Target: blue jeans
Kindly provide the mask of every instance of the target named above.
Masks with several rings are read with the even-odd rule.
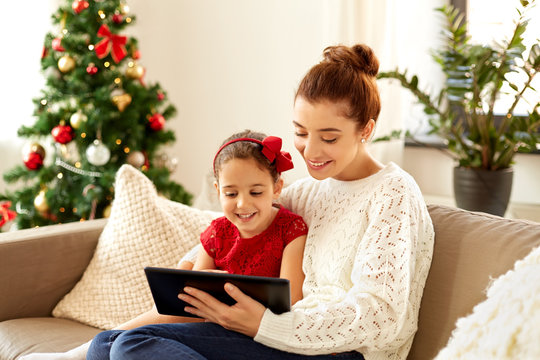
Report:
[[[150,325],[127,331],[117,330],[105,331],[97,335],[92,342],[87,355],[87,360],[124,359],[142,359],[146,360],[159,359],[182,359],[202,360],[243,359],[247,360],[260,359],[298,360],[302,359],[319,360],[364,360],[363,355],[355,351],[331,355],[321,355],[311,356],[289,353],[271,348],[256,342],[251,338],[236,332],[227,330],[218,325],[210,323],[177,323],[173,324],[164,324]]]

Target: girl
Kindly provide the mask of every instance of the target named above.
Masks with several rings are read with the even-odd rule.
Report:
[[[326,48],[322,61],[309,70],[301,82],[295,97],[293,116],[295,146],[304,159],[311,177],[299,180],[284,190],[280,199],[284,206],[303,216],[310,228],[304,251],[303,269],[305,273],[302,299],[295,304],[290,312],[276,315],[229,283],[224,288],[237,302],[234,306],[227,306],[204,292],[188,287],[182,299],[190,304],[189,311],[205,319],[204,323],[151,325],[124,332],[111,345],[104,341],[93,343],[88,359],[107,358],[116,359],[162,359],[166,358],[215,359],[406,359],[417,327],[417,318],[423,289],[430,265],[434,239],[434,230],[420,190],[412,177],[393,163],[383,165],[370,154],[367,144],[371,138],[380,110],[380,102],[376,81],[379,63],[372,50],[363,44],[351,47],[339,46]],[[107,349],[103,358],[98,355],[103,349]]]
[[[231,273],[285,278],[290,281],[291,305],[302,299],[302,285],[304,278],[302,267],[303,250],[308,229],[302,218],[279,205],[275,204],[283,188],[282,172],[293,168],[293,164],[289,153],[281,151],[281,139],[277,137],[267,137],[261,133],[245,130],[226,139],[215,155],[213,164],[216,187],[224,216],[214,220],[201,235],[201,245],[195,263],[181,263],[178,268],[200,270],[219,270]],[[126,330],[145,325],[158,323],[201,322],[196,318],[164,315],[159,314],[155,308],[119,326],[116,330]],[[90,342],[64,353],[30,354],[21,360],[55,359],[66,360],[84,359]],[[96,336],[100,338],[107,337],[107,341],[114,341],[115,336],[109,336],[107,331]]]
[[[225,216],[214,220],[201,236],[202,245],[193,269],[218,269],[238,274],[278,277],[289,279],[291,288],[291,304],[302,298],[302,285],[304,277],[301,267],[307,227],[301,217],[274,203],[278,198],[284,185],[280,173],[293,167],[290,154],[281,151],[281,139],[276,137],[266,137],[262,134],[246,130],[227,139],[216,153],[213,164],[216,188],[221,206]]]

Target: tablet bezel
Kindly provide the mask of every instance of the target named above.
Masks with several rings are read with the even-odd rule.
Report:
[[[145,267],[144,269],[157,310],[160,314],[193,317],[198,317],[184,311],[184,307],[189,305],[178,298],[178,293],[184,293],[183,288],[187,286],[193,287],[207,292],[219,300],[229,305],[233,305],[235,301],[226,293],[223,287],[228,282],[237,286],[247,295],[258,301],[273,312],[277,314],[290,311],[290,286],[289,279],[223,273],[155,267]]]

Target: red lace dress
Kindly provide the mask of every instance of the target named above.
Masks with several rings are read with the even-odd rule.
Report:
[[[225,217],[216,218],[201,235],[201,243],[208,254],[213,258],[217,268],[231,273],[249,275],[279,277],[283,250],[287,244],[300,236],[307,234],[308,228],[301,216],[294,214],[281,206],[271,225],[261,233],[251,238],[241,238],[237,228]]]

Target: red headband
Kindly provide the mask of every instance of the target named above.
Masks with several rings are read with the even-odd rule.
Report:
[[[213,162],[214,174],[215,172],[215,161],[220,152],[227,146],[233,143],[243,141],[253,142],[262,146],[261,152],[272,164],[275,160],[276,171],[279,173],[292,169],[294,167],[291,156],[288,152],[281,151],[282,143],[282,139],[274,136],[268,136],[261,141],[253,138],[240,138],[234,139],[222,145],[217,152],[214,158]]]

